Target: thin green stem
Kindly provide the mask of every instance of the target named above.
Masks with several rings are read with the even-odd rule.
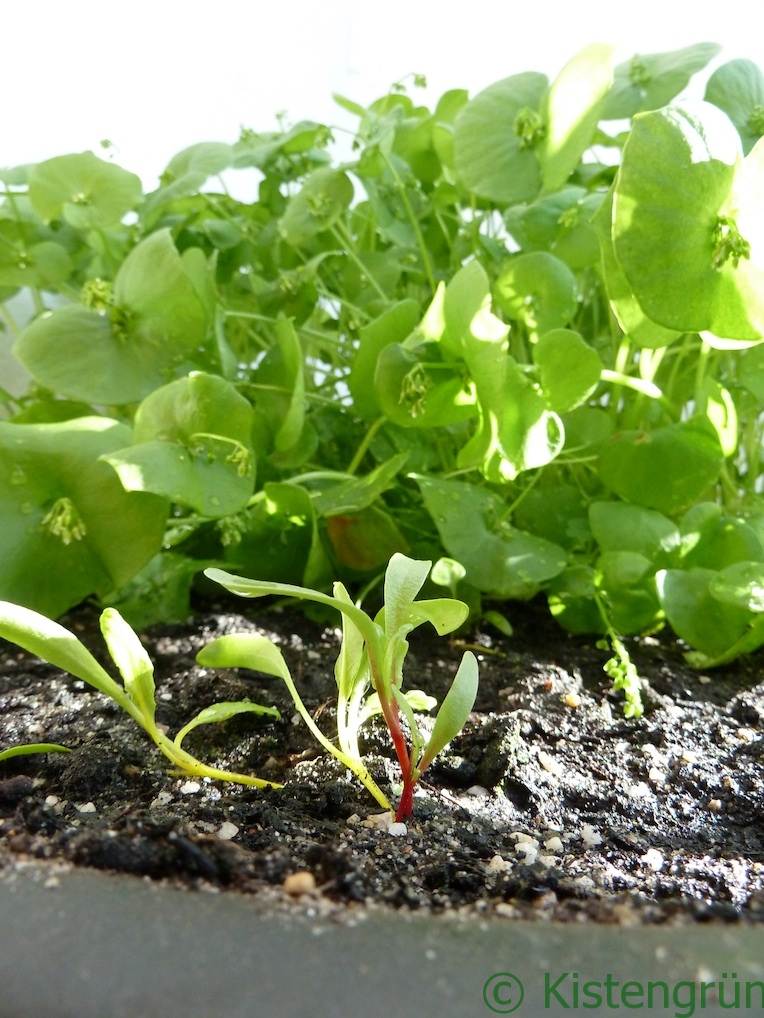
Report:
[[[367,430],[350,464],[347,469],[347,473],[351,475],[355,474],[367,452],[374,438],[379,431],[387,422],[387,418],[383,415],[375,420]]]
[[[405,186],[392,161],[383,151],[382,153],[384,160],[395,182],[406,211],[407,216],[417,239],[422,257],[426,275],[432,292],[434,293],[437,287],[429,253],[426,246],[419,222],[414,213]]]
[[[356,263],[363,277],[367,279],[370,284],[385,302],[390,301],[388,296],[374,276],[363,262],[356,250],[354,241],[349,232],[339,220],[331,229],[332,232],[346,251],[349,257]]]

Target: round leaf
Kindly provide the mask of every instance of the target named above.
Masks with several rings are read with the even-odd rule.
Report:
[[[114,164],[100,159],[91,152],[59,156],[29,167],[29,197],[40,217],[47,222],[62,214],[72,226],[86,230],[112,226],[120,222],[125,214],[136,207],[142,198],[142,185],[139,177]]]
[[[596,351],[575,331],[564,329],[555,329],[543,335],[533,349],[533,358],[539,372],[539,379],[543,394],[550,408],[560,413],[566,412],[583,403],[594,391],[599,383],[602,364]]]
[[[615,254],[639,304],[650,318],[668,328],[683,331],[709,331],[727,339],[757,339],[764,327],[764,237],[762,233],[762,180],[764,176],[764,151],[755,149],[742,168],[739,138],[728,118],[712,104],[698,103],[638,115],[626,143],[615,187],[612,234]]]
[[[723,461],[722,451],[716,434],[708,423],[701,419],[691,419],[685,422],[669,425],[651,432],[625,431],[614,435],[602,448],[599,464],[602,481],[623,499],[668,514],[675,513],[699,498],[717,478]]]
[[[541,177],[538,160],[532,144],[518,132],[518,119],[525,110],[537,112],[548,83],[543,73],[527,72],[507,78],[488,87],[466,104],[456,117],[454,133],[454,154],[457,174],[463,185],[480,197],[506,205],[532,199],[540,191]],[[543,130],[539,116],[539,140]]]
[[[496,302],[509,317],[524,322],[528,329],[539,334],[568,325],[578,309],[578,290],[575,276],[569,267],[559,259],[546,252],[534,252],[519,255],[511,260],[497,279],[495,291]]]

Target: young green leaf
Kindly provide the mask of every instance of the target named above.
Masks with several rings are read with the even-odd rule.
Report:
[[[43,743],[38,744],[29,744],[11,747],[3,751],[0,751],[0,762],[19,756],[48,753],[54,752],[59,753],[68,753],[72,751],[68,748],[59,744]]]
[[[280,712],[274,707],[266,707],[246,700],[234,702],[219,702],[211,705],[201,711],[187,724],[179,731],[174,740],[175,744],[180,747],[185,737],[195,728],[203,724],[220,723],[240,714],[245,713],[252,713],[269,716],[278,720],[281,716]]]
[[[406,622],[412,609],[414,600],[429,574],[432,562],[413,560],[397,552],[391,558],[386,571],[384,585],[385,615],[385,630],[389,637],[394,636]]]
[[[100,619],[100,627],[110,653],[122,676],[126,692],[139,710],[145,725],[153,725],[156,707],[153,665],[138,636],[115,609],[107,608],[102,613]]]
[[[464,654],[453,682],[438,712],[433,730],[424,753],[416,766],[420,773],[426,769],[438,753],[461,731],[473,708],[478,688],[478,666],[476,657],[470,650]]]
[[[279,648],[268,638],[253,633],[236,633],[222,636],[208,643],[197,655],[197,662],[204,667],[221,668],[244,667],[285,679],[290,677],[289,669]]]
[[[129,702],[122,689],[107,673],[78,639],[61,625],[30,609],[5,601],[0,601],[0,636],[14,643],[38,657],[84,681],[114,700],[126,709]]]

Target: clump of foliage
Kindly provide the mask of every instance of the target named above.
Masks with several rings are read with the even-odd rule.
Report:
[[[213,667],[244,667],[282,677],[303,720],[322,746],[354,773],[382,806],[391,811],[390,803],[369,773],[358,747],[360,725],[376,714],[383,714],[399,761],[403,785],[396,818],[399,822],[412,813],[414,786],[435,757],[461,730],[473,707],[478,687],[478,666],[474,653],[466,651],[450,688],[440,708],[428,738],[423,735],[413,711],[432,709],[436,701],[421,690],[403,691],[403,667],[408,648],[408,634],[419,625],[429,621],[441,636],[453,631],[467,619],[468,606],[451,598],[415,600],[430,572],[431,562],[416,561],[396,552],[387,567],[384,584],[385,603],[373,619],[354,603],[342,583],[334,583],[333,596],[298,586],[246,579],[214,568],[206,570],[207,575],[233,593],[246,597],[287,595],[329,606],[342,613],[342,643],[334,671],[338,692],[337,719],[337,745],[327,739],[305,707],[279,648],[265,637],[249,633],[227,634],[209,643],[196,657],[201,665]],[[410,749],[400,720],[404,717],[412,739]]]
[[[123,685],[115,681],[76,637],[61,625],[30,609],[7,602],[0,602],[0,637],[10,641],[76,677],[110,698],[143,728],[179,774],[213,778],[258,787],[267,787],[276,784],[260,778],[212,767],[199,760],[181,746],[185,737],[198,725],[222,722],[238,714],[251,713],[279,718],[276,708],[263,707],[248,700],[216,703],[204,709],[171,740],[156,723],[155,683],[152,663],[139,638],[116,610],[108,608],[101,614],[100,625],[108,650],[122,677]],[[55,743],[10,747],[0,755],[0,760],[35,752],[68,751]]]
[[[24,391],[0,392],[7,418],[0,422],[0,595],[55,617],[88,595],[118,606],[135,625],[185,615],[192,578],[207,565],[223,566],[263,580],[326,590],[336,576],[349,586],[370,583],[395,552],[456,563],[447,583],[474,610],[543,593],[563,627],[617,638],[670,625],[692,648],[692,661],[708,668],[764,643],[764,505],[761,492],[764,372],[764,75],[750,60],[732,60],[714,70],[702,101],[676,99],[719,49],[705,42],[671,53],[643,55],[614,67],[610,46],[590,45],[551,81],[534,71],[510,76],[472,97],[457,87],[428,110],[399,86],[367,107],[336,97],[357,124],[349,157],[332,158],[332,128],[304,121],[267,134],[245,129],[236,143],[200,143],[176,155],[149,194],[134,174],[92,153],[70,154],[0,172],[0,311],[29,382]],[[618,642],[612,669],[634,714],[640,710],[635,676]],[[229,193],[226,185],[242,169],[258,181],[244,200]]]

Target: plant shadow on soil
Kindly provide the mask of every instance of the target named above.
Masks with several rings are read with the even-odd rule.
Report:
[[[338,631],[283,610],[235,614],[230,603],[215,602],[185,625],[153,627],[143,639],[156,666],[158,718],[173,733],[211,702],[247,698],[282,710],[280,723],[247,715],[194,730],[186,745],[206,762],[285,783],[285,787],[264,790],[173,776],[144,733],[107,698],[8,644],[0,644],[0,748],[31,741],[61,742],[73,750],[68,754],[15,758],[0,765],[0,876],[30,864],[92,867],[170,881],[176,885],[250,894],[265,911],[301,908],[338,918],[372,907],[477,915],[625,923],[764,920],[764,783],[761,764],[764,691],[759,654],[705,676],[686,668],[681,645],[668,634],[627,641],[643,682],[644,717],[627,721],[601,667],[609,655],[589,640],[564,634],[539,602],[512,606],[513,637],[478,631],[467,638],[480,654],[480,687],[474,711],[464,730],[426,773],[405,835],[396,837],[363,821],[380,810],[361,785],[311,739],[280,680],[245,671],[211,672],[195,665],[195,653],[215,635],[244,630],[260,632],[278,641],[309,709],[330,736]],[[406,688],[422,688],[442,701],[465,646],[422,628],[413,634],[405,672]],[[397,777],[385,726],[370,722],[363,743],[372,775],[388,790]],[[84,606],[62,620],[107,665],[94,609]],[[288,875],[309,870],[316,889],[292,899],[283,888]]]

